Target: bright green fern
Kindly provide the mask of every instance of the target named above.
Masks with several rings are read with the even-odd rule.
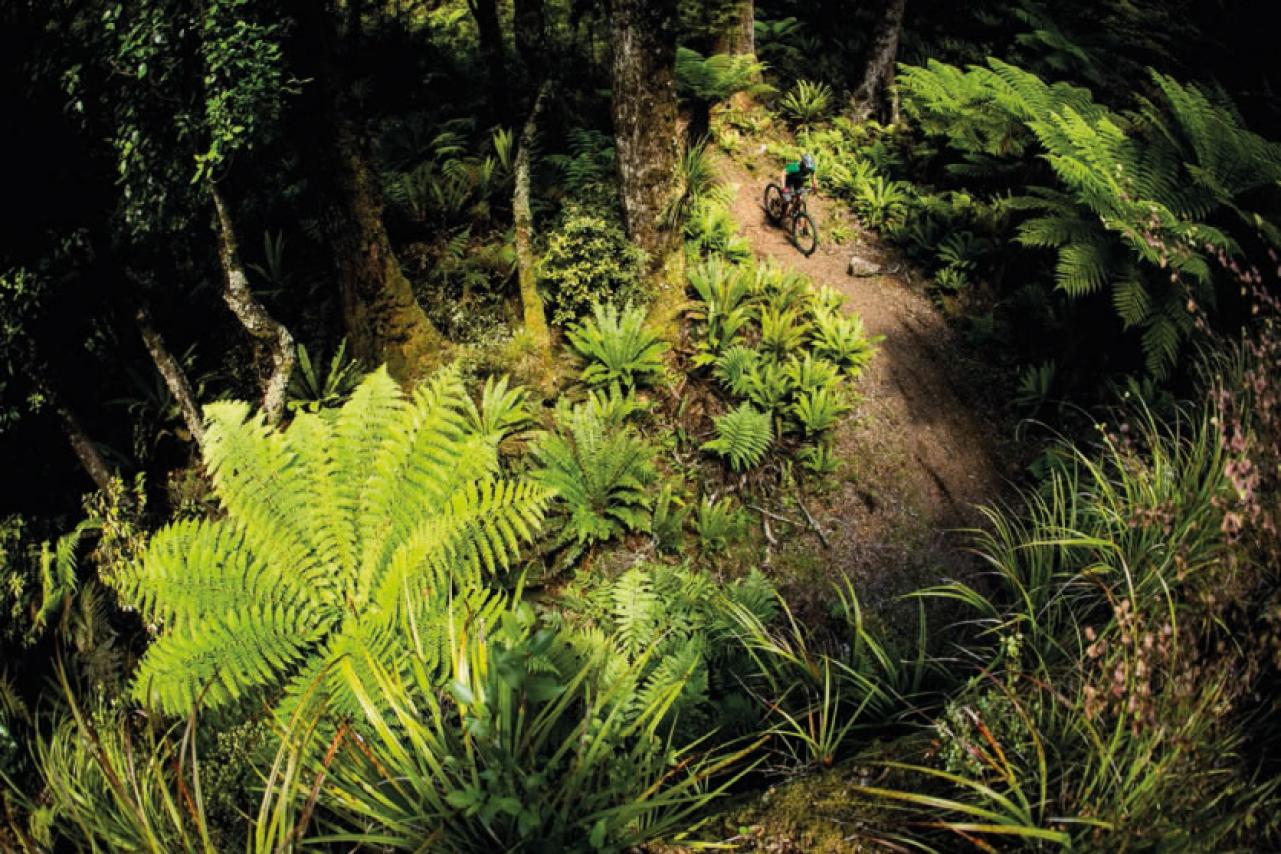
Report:
[[[621,533],[646,527],[652,499],[647,489],[655,480],[654,449],[629,426],[609,423],[593,405],[587,404],[572,408],[561,407],[557,414],[558,431],[546,434],[532,451],[540,466],[533,472],[536,479],[557,493],[554,515],[557,527],[554,548],[566,547],[560,560],[567,563],[593,543],[605,541]]]
[[[348,402],[331,415],[299,413],[285,431],[274,430],[244,402],[226,402],[208,405],[204,460],[224,516],[173,523],[154,535],[142,559],[114,579],[117,592],[158,634],[139,664],[132,689],[135,698],[165,713],[184,714],[197,704],[216,708],[246,697],[296,696],[319,678],[334,715],[356,712],[360,706],[335,665],[368,657],[399,668],[418,660],[437,667],[444,639],[433,632],[434,620],[451,602],[479,616],[501,600],[488,592],[482,580],[505,567],[539,527],[550,492],[532,481],[499,479],[494,444],[468,429],[466,392],[455,371],[445,371],[408,398],[382,368],[361,382]]]
[[[770,415],[759,411],[746,402],[735,409],[715,419],[717,437],[703,445],[704,449],[713,451],[730,462],[732,468],[737,471],[753,468],[761,462],[773,439],[773,432]]]
[[[643,308],[628,306],[620,310],[612,305],[593,305],[593,318],[574,325],[566,334],[571,346],[587,363],[581,374],[582,380],[592,385],[602,385],[617,381],[629,386],[641,384],[663,373],[662,356],[667,346],[655,331],[645,326],[646,315]]]

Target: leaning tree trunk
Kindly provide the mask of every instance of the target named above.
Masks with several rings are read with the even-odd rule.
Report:
[[[895,66],[900,35],[903,24],[906,0],[884,0],[883,13],[877,25],[872,45],[861,81],[851,97],[852,116],[857,121],[862,121],[874,116],[896,122],[898,115],[897,99],[892,93]]]
[[[675,73],[677,0],[613,0],[610,18],[612,107],[620,196],[626,228],[630,239],[649,254],[648,278],[655,296],[652,322],[665,329],[673,322],[684,297],[683,256],[678,225],[666,221],[680,195],[677,173],[679,151]]]
[[[513,212],[518,278],[523,310],[524,325],[537,351],[544,360],[551,360],[551,342],[542,299],[537,290],[532,242],[532,216],[530,202],[530,193],[532,150],[535,142],[538,116],[550,92],[550,84],[544,83],[540,89],[521,134],[515,164],[515,187],[513,197]]]
[[[54,408],[62,424],[64,432],[73,451],[85,471],[100,491],[107,492],[111,486],[112,474],[100,452],[85,431],[79,420],[73,412],[59,401],[54,400]]]
[[[210,190],[217,213],[219,241],[219,258],[224,274],[223,300],[265,355],[270,366],[267,376],[262,381],[262,404],[269,423],[277,423],[283,415],[286,391],[296,358],[293,337],[285,326],[274,319],[252,293],[245,270],[240,259],[234,224],[227,206],[216,184],[210,182]]]
[[[135,320],[144,344],[165,384],[178,406],[189,434],[199,447],[203,447],[204,441],[203,421],[186,373],[172,354],[159,330],[155,326],[147,306],[140,305],[135,314]]]
[[[476,23],[481,51],[485,61],[490,105],[499,117],[505,121],[511,114],[506,68],[504,40],[496,0],[466,0]]]

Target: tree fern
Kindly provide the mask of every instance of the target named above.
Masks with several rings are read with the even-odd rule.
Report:
[[[494,444],[467,428],[467,397],[456,372],[446,370],[408,399],[383,369],[368,376],[333,417],[301,412],[284,432],[274,430],[244,402],[217,403],[206,408],[208,429],[203,458],[225,516],[174,523],[157,533],[140,561],[113,581],[122,600],[136,608],[159,633],[141,661],[134,682],[135,697],[168,713],[186,713],[197,701],[215,708],[249,695],[297,694],[312,675],[328,670],[354,651],[369,651],[388,661],[439,660],[440,646],[413,648],[414,627],[428,626],[456,596],[480,608],[490,598],[481,581],[508,564],[539,527],[550,492],[529,480],[498,480]],[[355,705],[348,694],[328,698],[338,707]],[[337,679],[329,687],[346,694]]]
[[[1214,272],[1226,260],[1241,255],[1237,236],[1258,232],[1274,246],[1281,246],[1281,233],[1266,214],[1276,209],[1276,187],[1281,178],[1281,147],[1246,130],[1230,107],[1219,103],[1201,90],[1151,71],[1159,101],[1139,97],[1137,110],[1120,114],[1095,101],[1088,90],[1061,83],[1049,83],[1030,72],[993,59],[986,66],[963,70],[936,62],[904,69],[899,78],[907,108],[927,131],[944,135],[963,156],[1010,160],[1036,154],[1048,165],[1057,186],[1032,186],[1006,204],[1007,209],[1033,213],[1018,226],[1018,240],[1025,245],[1056,250],[1056,285],[1077,299],[1107,291],[1126,328],[1137,328],[1150,371],[1163,375],[1176,361],[1181,343],[1192,331],[1185,306],[1189,299],[1204,307],[1213,306],[1217,287],[1236,287],[1229,275]],[[1269,212],[1246,207],[1245,201],[1269,203]]]
[[[728,459],[733,469],[739,471],[754,467],[761,462],[773,439],[773,430],[769,414],[758,411],[748,403],[743,403],[736,409],[715,419],[716,438],[703,444],[703,448],[715,452],[722,457]]]

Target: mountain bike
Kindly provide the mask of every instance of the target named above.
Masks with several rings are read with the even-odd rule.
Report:
[[[816,225],[806,210],[805,196],[809,193],[809,188],[804,187],[791,194],[790,201],[781,187],[775,183],[771,183],[765,188],[764,199],[764,206],[766,214],[771,223],[776,226],[786,223],[791,241],[802,254],[808,257],[816,250],[818,243],[818,233]]]

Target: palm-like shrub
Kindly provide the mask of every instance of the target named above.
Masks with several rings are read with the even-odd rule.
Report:
[[[703,444],[703,448],[712,451],[729,460],[733,470],[740,471],[754,467],[761,462],[773,439],[773,432],[770,415],[757,410],[745,402],[735,409],[715,419],[716,438]]]
[[[562,562],[570,561],[590,545],[645,526],[651,501],[647,488],[658,476],[653,462],[655,450],[629,426],[609,423],[596,408],[589,404],[570,409],[563,407],[557,413],[558,430],[545,435],[532,451],[539,465],[533,476],[559,495],[553,510],[557,527],[553,547],[567,547],[561,558]]]
[[[784,370],[792,387],[798,394],[822,390],[834,390],[840,383],[840,371],[836,364],[822,357],[815,357],[812,352],[807,352],[801,357],[792,356],[786,364]]]
[[[483,385],[479,406],[469,398],[466,402],[469,428],[477,434],[494,443],[509,434],[520,430],[528,425],[531,420],[528,404],[528,392],[522,387],[509,387],[509,378],[505,375],[500,378],[488,377]]]
[[[380,693],[366,704],[361,722],[370,737],[343,742],[321,774],[282,780],[280,801],[298,808],[318,791],[325,808],[314,840],[384,851],[536,851],[622,851],[688,828],[697,812],[742,775],[727,772],[749,752],[708,749],[703,739],[680,739],[667,721],[697,675],[698,656],[668,654],[652,645],[625,659],[620,655],[621,631],[570,634],[538,624],[527,607],[511,610],[481,631],[469,631],[461,618],[450,656],[452,666],[447,693],[416,675],[399,680],[383,661],[370,660],[366,666],[376,675]],[[292,822],[258,822],[276,831],[269,850],[287,850],[294,831]],[[288,754],[276,764],[287,769],[294,764]]]
[[[498,479],[495,443],[468,430],[466,392],[456,373],[448,370],[407,398],[383,369],[365,378],[347,403],[331,416],[301,412],[284,432],[274,430],[244,402],[209,405],[204,460],[225,516],[174,523],[156,533],[140,561],[113,580],[122,599],[159,631],[139,666],[132,691],[137,699],[168,713],[186,713],[198,702],[213,708],[282,687],[296,697],[321,674],[331,674],[323,689],[335,714],[355,709],[355,700],[336,674],[339,664],[367,655],[386,662],[439,661],[440,638],[432,635],[433,619],[453,596],[463,596],[480,610],[488,606],[481,579],[505,566],[539,526],[549,492],[531,481]]]
[[[739,397],[746,397],[750,395],[754,385],[753,379],[761,362],[760,352],[742,345],[735,345],[728,348],[718,356],[715,363],[714,374],[728,392]]]
[[[725,550],[748,526],[742,510],[736,508],[731,498],[725,497],[716,500],[706,497],[699,506],[695,522],[695,531],[701,548],[706,552],[717,552]]]
[[[761,359],[745,380],[747,400],[767,413],[782,413],[794,390],[793,385],[785,366],[775,360]]]
[[[288,384],[288,407],[292,410],[305,409],[312,411],[341,404],[357,385],[360,379],[359,364],[347,353],[347,341],[343,338],[325,368],[322,360],[313,361],[305,345],[297,344],[295,370]]]
[[[773,354],[777,359],[784,359],[800,348],[811,328],[809,322],[798,308],[779,309],[771,306],[763,308],[760,313],[760,346],[763,351]]]
[[[685,525],[692,511],[682,498],[675,494],[671,483],[665,483],[659,491],[655,499],[650,530],[656,547],[660,552],[679,553],[684,537]]]
[[[643,308],[628,306],[621,310],[612,305],[598,303],[593,306],[593,317],[572,327],[567,334],[571,346],[587,363],[581,374],[582,380],[593,385],[603,385],[618,381],[630,387],[661,374],[663,367],[661,357],[667,347],[658,334],[645,326],[646,313]]]
[[[854,201],[854,207],[863,223],[868,227],[880,230],[890,230],[902,225],[906,216],[909,199],[909,185],[903,182],[888,180],[883,176],[878,175],[858,185]]]

